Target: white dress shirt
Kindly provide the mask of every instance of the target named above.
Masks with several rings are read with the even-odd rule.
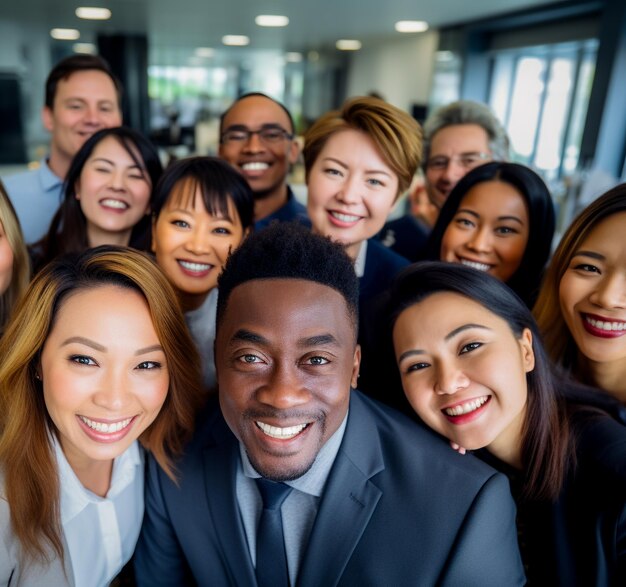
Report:
[[[144,507],[144,454],[136,441],[114,461],[110,488],[106,497],[100,497],[88,490],[81,484],[65,457],[58,441],[54,436],[54,444],[59,474],[61,505],[61,522],[73,571],[75,586],[80,587],[104,587],[112,581],[133,554],[142,523]]]

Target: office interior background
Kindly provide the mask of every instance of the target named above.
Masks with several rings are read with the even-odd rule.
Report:
[[[35,164],[46,152],[48,137],[40,121],[45,79],[53,63],[74,52],[96,52],[108,60],[124,85],[124,123],[144,131],[167,155],[211,154],[217,147],[219,114],[241,93],[260,90],[282,101],[292,112],[300,133],[323,112],[339,106],[346,97],[374,92],[423,121],[432,109],[460,98],[483,101],[493,108],[510,135],[514,160],[534,167],[549,184],[557,203],[562,226],[577,208],[619,181],[626,181],[626,3],[622,0],[587,0],[556,2],[539,0],[315,0],[19,0],[1,3],[0,14],[0,176]],[[110,16],[102,20],[80,18],[75,11],[85,5],[108,9]],[[288,17],[270,27],[258,24],[258,15]],[[398,21],[424,21],[409,32],[398,32]]]

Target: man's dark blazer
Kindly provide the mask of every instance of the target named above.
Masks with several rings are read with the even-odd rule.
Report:
[[[299,572],[298,587],[431,585],[496,587],[524,585],[524,575],[517,544],[514,507],[506,477],[471,456],[458,456],[442,439],[407,418],[357,392],[352,392],[349,415],[344,438],[329,476]],[[179,464],[178,487],[150,460],[144,525],[136,553],[136,573],[139,586],[198,584],[204,586],[256,586],[256,580],[237,503],[235,481],[239,455],[238,442],[214,405],[196,432],[195,437]]]

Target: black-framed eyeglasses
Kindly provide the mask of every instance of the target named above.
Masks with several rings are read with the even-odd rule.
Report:
[[[260,140],[267,144],[275,144],[285,140],[289,140],[293,139],[293,135],[281,127],[277,126],[265,126],[260,129],[254,131],[244,127],[239,127],[227,129],[221,136],[221,143],[247,143],[254,134],[258,135]]]
[[[443,170],[448,167],[451,161],[455,161],[462,167],[469,170],[491,160],[492,157],[490,153],[478,152],[466,152],[451,157],[443,156],[435,156],[429,159],[426,164],[427,168],[437,170]]]

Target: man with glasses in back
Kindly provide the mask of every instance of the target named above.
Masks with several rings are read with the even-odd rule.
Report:
[[[417,204],[424,190],[435,210],[440,210],[452,190],[461,178],[472,169],[490,161],[506,161],[509,157],[509,139],[504,129],[490,108],[482,103],[466,100],[461,100],[439,108],[430,115],[424,124],[424,156],[423,161],[424,183],[417,185],[408,196],[413,209],[418,209]],[[383,244],[412,261],[418,260],[432,226],[408,214],[386,224],[379,235]]]
[[[219,156],[234,166],[244,175],[254,193],[255,201],[255,230],[263,228],[273,221],[283,221],[298,220],[308,225],[306,208],[296,200],[286,180],[291,166],[296,162],[299,152],[298,146],[294,139],[295,129],[291,115],[284,105],[264,94],[254,92],[242,95],[225,111],[220,120],[220,137]]]

